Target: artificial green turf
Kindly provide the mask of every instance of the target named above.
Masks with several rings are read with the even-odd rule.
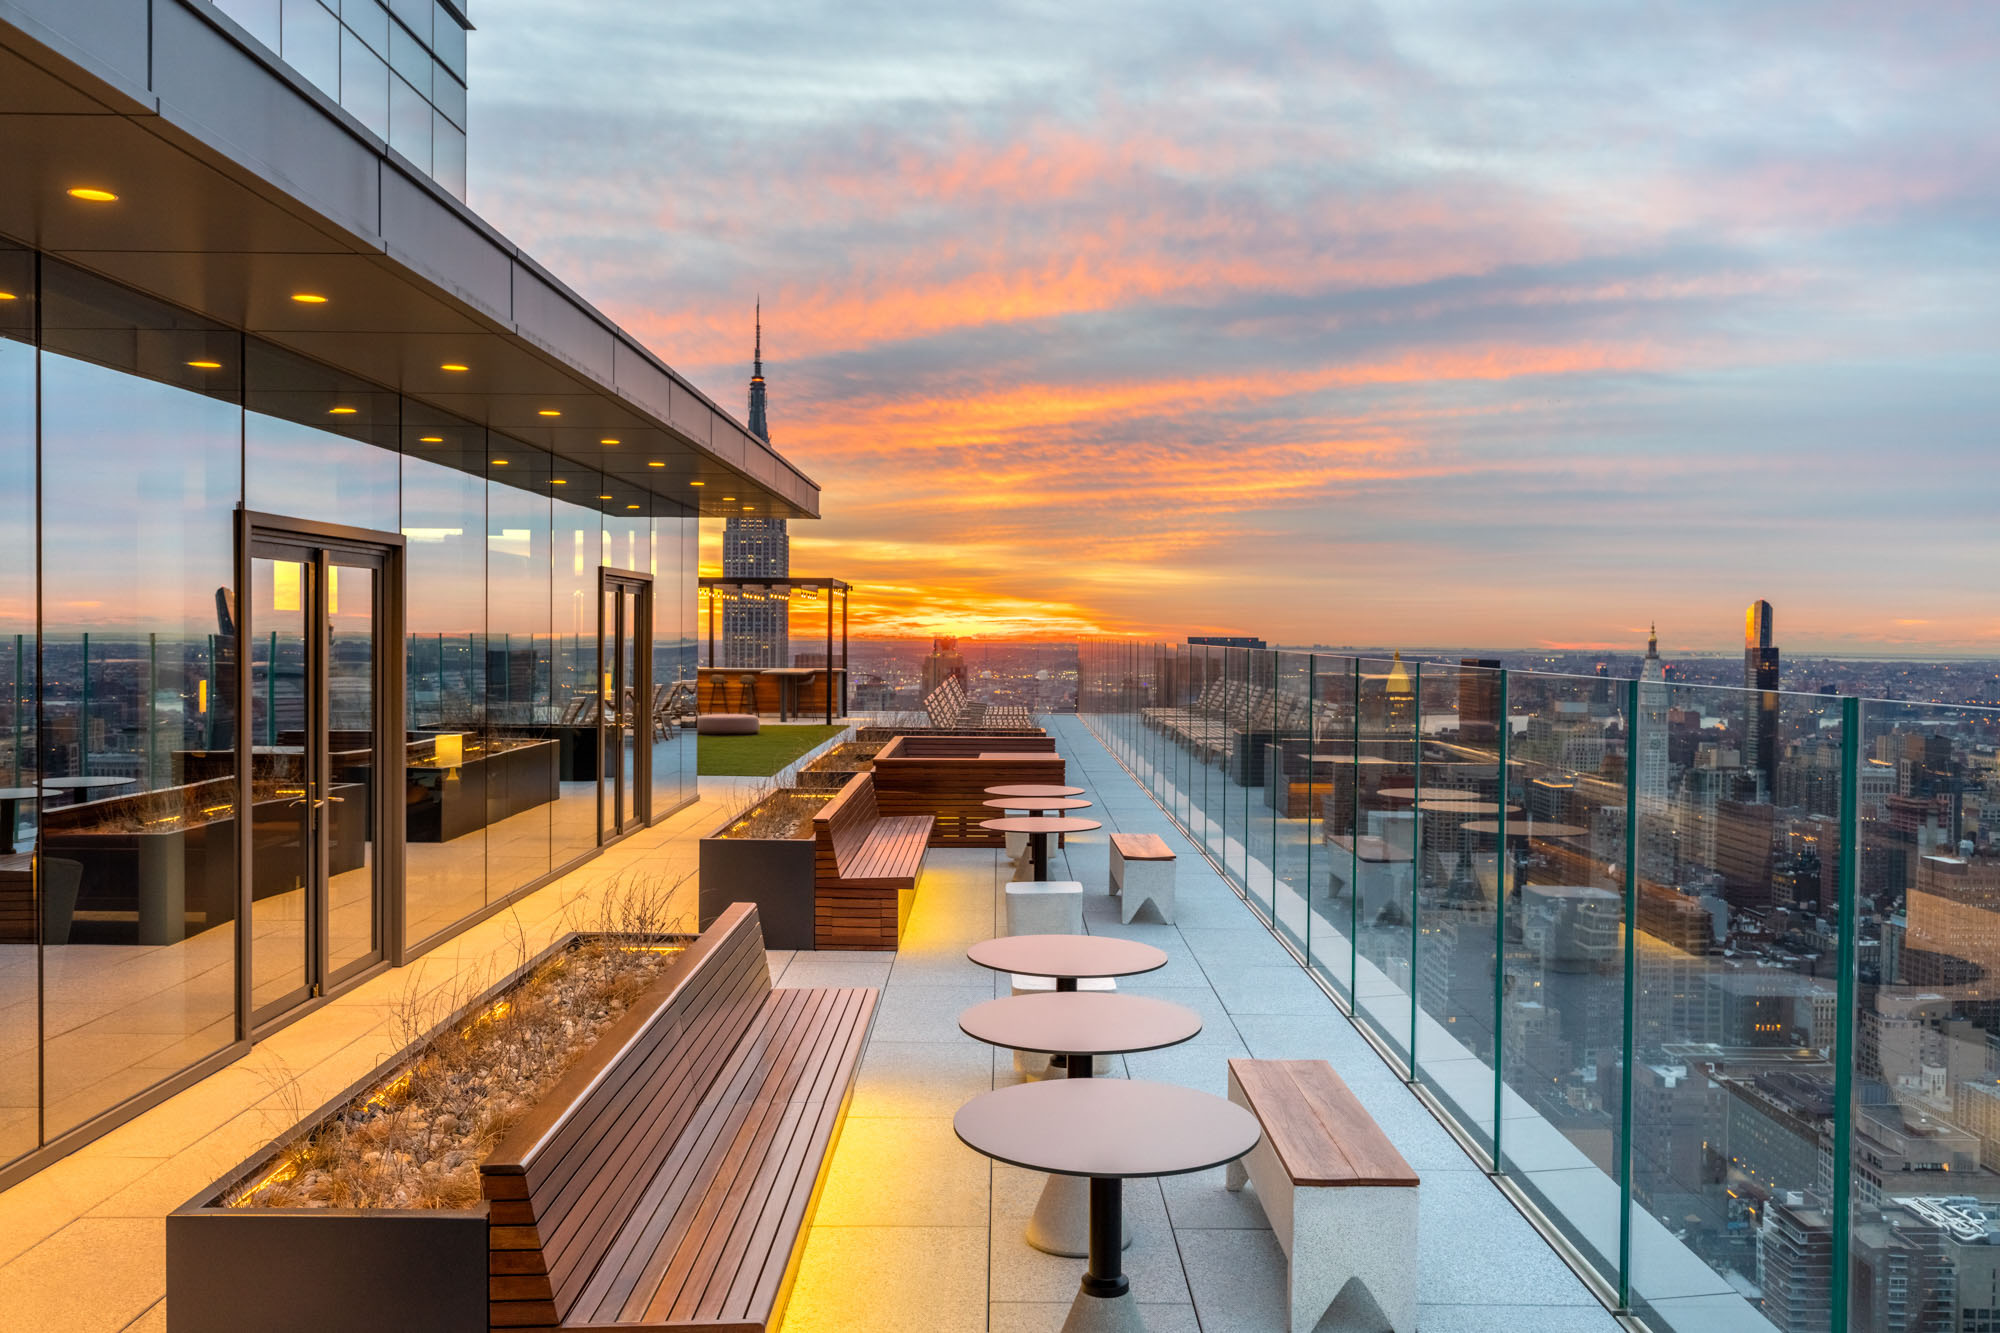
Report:
[[[713,776],[772,776],[798,758],[844,730],[843,726],[766,724],[757,735],[702,735],[698,737],[697,774]]]

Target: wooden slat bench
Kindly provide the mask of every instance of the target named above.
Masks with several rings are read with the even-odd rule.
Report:
[[[1337,1300],[1344,1306],[1340,1326],[1387,1326],[1396,1333],[1415,1333],[1419,1178],[1326,1061],[1231,1059],[1228,1063],[1228,1097],[1257,1116],[1265,1133],[1255,1149],[1226,1168],[1226,1187],[1234,1192],[1250,1181],[1288,1259],[1289,1330],[1299,1333],[1315,1328]]]
[[[930,815],[883,816],[879,807],[873,772],[856,774],[814,817],[814,948],[819,949],[896,949],[913,903],[917,880],[934,822]]]
[[[728,909],[499,1145],[480,1169],[490,1212],[489,1319],[493,1329],[636,1329],[745,1333],[777,1327],[877,1004],[875,989],[772,989],[756,909],[739,903]]]

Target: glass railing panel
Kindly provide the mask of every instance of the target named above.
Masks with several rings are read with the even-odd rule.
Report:
[[[1502,1169],[1536,1200],[1600,1273],[1616,1275],[1620,1250],[1618,1145],[1621,1141],[1625,1004],[1624,929],[1629,681],[1515,673],[1508,677],[1509,746],[1504,846],[1498,836],[1497,813],[1472,820],[1474,836],[1490,832],[1507,887],[1497,1029],[1503,1089],[1498,1130]],[[1493,769],[1491,761],[1452,766],[1440,758],[1426,764],[1425,785],[1464,791]]]
[[[1642,681],[1633,758],[1637,884],[1633,963],[1630,1159],[1630,1284],[1632,1304],[1663,1329],[1708,1329],[1726,1315],[1803,1331],[1830,1328],[1837,1275],[1833,1199],[1834,1110],[1847,1056],[1838,1043],[1837,859],[1830,879],[1821,850],[1837,841],[1841,791],[1839,700],[1826,696],[1672,685]]]
[[[1199,745],[1199,757],[1202,767],[1202,812],[1198,837],[1209,854],[1224,865],[1227,876],[1226,843],[1227,774],[1225,761],[1228,735],[1233,719],[1241,714],[1232,705],[1243,679],[1239,653],[1211,646],[1206,652],[1210,672],[1220,687],[1204,710],[1205,722]]]
[[[1837,808],[1825,744],[1787,738],[1779,774],[1780,796],[1815,815],[1812,844],[1801,844],[1790,873],[1780,875],[1773,895],[1806,899],[1814,926],[1829,920],[1843,869],[1851,873],[1855,903],[1853,1049],[1848,1136],[1850,1328],[1889,1327],[1890,1297],[1899,1295],[1913,1327],[1975,1327],[1992,1305],[1992,1247],[2000,1238],[1995,1169],[2000,1169],[2000,1058],[1993,1041],[2000,1007],[2000,826],[1984,812],[2000,793],[1994,762],[2000,711],[1862,700],[1853,797],[1858,831],[1851,865],[1824,813]],[[1823,957],[1839,941],[1822,925],[1812,941]]]
[[[1268,652],[1239,649],[1224,649],[1230,685],[1225,704],[1227,723],[1222,745],[1223,780],[1218,791],[1223,834],[1220,855],[1230,879],[1262,919],[1269,919],[1268,883],[1261,885],[1251,865],[1249,803],[1261,786],[1263,734],[1268,724],[1272,655]]]
[[[1351,839],[1348,875],[1336,887],[1336,909],[1347,907],[1354,923],[1356,949],[1354,985],[1355,1013],[1394,1051],[1407,1059],[1412,1009],[1413,867],[1417,828],[1413,799],[1419,774],[1417,670],[1399,658],[1390,661],[1363,659],[1360,665],[1357,723],[1358,818]],[[1328,867],[1337,878],[1344,872],[1337,854]],[[1355,903],[1340,901],[1351,894]]]
[[[1351,1002],[1355,956],[1354,945],[1359,898],[1345,890],[1359,878],[1358,845],[1353,835],[1360,823],[1358,768],[1358,665],[1354,659],[1317,655],[1312,661],[1313,750],[1302,766],[1297,763],[1285,798],[1294,812],[1303,798],[1311,840],[1307,897],[1312,910],[1309,965],[1332,985],[1337,994]]]
[[[1283,652],[1275,654],[1269,738],[1263,748],[1262,781],[1251,802],[1252,864],[1266,866],[1273,928],[1304,957],[1309,955],[1312,854],[1318,821],[1312,817],[1312,757],[1315,751],[1311,704],[1312,654]]]
[[[1415,1047],[1418,1079],[1433,1091],[1472,1137],[1491,1151],[1496,1090],[1496,930],[1500,919],[1502,840],[1514,832],[1513,807],[1502,803],[1500,716],[1501,676],[1497,669],[1425,662],[1421,677],[1421,720],[1424,750],[1423,795],[1418,805]]]

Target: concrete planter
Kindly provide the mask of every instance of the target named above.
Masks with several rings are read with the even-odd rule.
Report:
[[[431,1333],[486,1333],[489,1313],[489,1208],[484,1204],[468,1210],[228,1208],[222,1200],[276,1170],[284,1150],[356,1101],[384,1085],[421,1050],[422,1042],[400,1052],[166,1218],[168,1329],[173,1333],[343,1333],[358,1329],[419,1328]],[[546,960],[582,937],[568,934],[439,1026],[465,1021]]]

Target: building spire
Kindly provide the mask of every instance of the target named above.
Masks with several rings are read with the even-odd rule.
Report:
[[[1649,641],[1646,656],[1649,660],[1658,658],[1657,635],[1657,623],[1653,622],[1650,627]]]
[[[758,296],[755,309],[755,328],[753,358],[753,373],[749,384],[748,428],[751,433],[769,442],[766,405],[766,387],[762,369],[761,352],[761,296]]]

